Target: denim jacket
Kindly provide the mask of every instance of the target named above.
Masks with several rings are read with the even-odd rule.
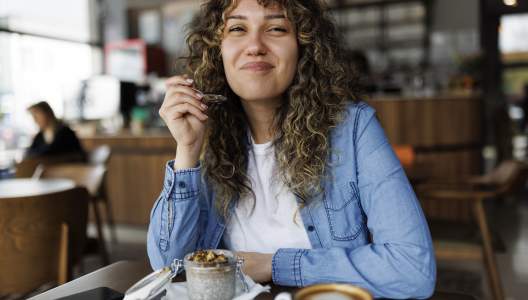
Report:
[[[272,261],[272,279],[275,284],[298,287],[320,283],[343,282],[367,288],[375,297],[394,298],[426,298],[432,295],[435,286],[436,266],[430,234],[423,212],[410,184],[379,123],[372,108],[363,102],[356,104],[350,104],[343,120],[331,133],[332,150],[329,159],[329,171],[322,181],[323,192],[308,199],[300,212],[312,249],[279,249],[274,255]],[[218,213],[213,202],[214,195],[202,176],[200,167],[173,172],[172,161],[167,164],[163,189],[152,210],[148,234],[147,250],[153,268],[157,269],[170,264],[174,258],[181,259],[184,255],[197,249],[214,249],[220,247],[226,222]]]

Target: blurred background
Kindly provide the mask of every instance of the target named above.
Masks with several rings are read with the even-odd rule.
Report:
[[[438,289],[468,293],[479,299],[497,299],[497,288],[509,299],[524,299],[528,289],[528,202],[525,191],[526,180],[524,163],[527,158],[528,82],[528,2],[520,0],[326,0],[329,12],[338,24],[349,57],[362,77],[360,83],[365,90],[363,99],[374,107],[419,196],[431,226],[439,259]],[[185,30],[199,8],[199,0],[0,0],[0,178],[41,178],[58,160],[25,161],[25,153],[39,130],[26,108],[40,101],[47,101],[57,116],[74,130],[88,156],[88,163],[103,165],[106,172],[102,180],[104,202],[100,201],[102,225],[98,226],[93,211],[89,217],[88,236],[97,238],[96,254],[83,256],[83,268],[76,268],[75,277],[114,261],[146,258],[145,241],[150,209],[161,189],[165,163],[174,157],[175,145],[157,113],[164,96],[164,79],[184,70],[178,58],[186,53]],[[457,197],[445,197],[444,191],[454,191]],[[480,214],[476,203],[483,203],[485,212]],[[101,149],[105,150],[102,160],[96,161]],[[477,245],[465,247],[460,241]],[[483,191],[489,194],[478,200]]]

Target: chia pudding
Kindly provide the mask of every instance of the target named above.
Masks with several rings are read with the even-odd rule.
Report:
[[[187,254],[184,259],[184,266],[186,273],[188,294],[190,300],[232,300],[235,296],[235,283],[237,264],[237,260],[231,251],[224,250],[199,250],[195,252]]]

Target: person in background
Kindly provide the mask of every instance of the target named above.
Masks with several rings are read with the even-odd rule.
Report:
[[[305,286],[320,283],[349,283],[368,289],[376,298],[429,298],[434,292],[436,273],[435,258],[429,229],[418,200],[372,108],[360,100],[350,88],[350,74],[335,26],[328,18],[320,0],[209,0],[203,4],[201,14],[188,37],[190,75],[174,76],[167,80],[167,93],[159,112],[177,143],[175,159],[166,163],[164,187],[152,210],[147,241],[147,248],[151,266],[156,270],[196,250],[225,248],[244,258],[244,272],[257,282],[270,282],[284,286]],[[199,91],[224,95],[228,100],[217,105],[206,102]]]
[[[68,127],[65,123],[57,119],[50,105],[46,101],[42,101],[28,107],[28,111],[32,116],[39,129],[38,133],[34,138],[31,145],[27,150],[26,154],[26,158],[55,157],[61,156],[61,159],[73,161],[86,161],[86,154],[79,140],[73,130]]]

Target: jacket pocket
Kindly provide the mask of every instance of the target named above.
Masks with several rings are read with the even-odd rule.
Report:
[[[359,201],[359,192],[355,183],[353,182],[348,182],[344,184],[338,185],[336,190],[332,193],[325,196],[324,203],[332,238],[335,240],[341,241],[354,240],[361,232],[363,222],[363,218]]]

